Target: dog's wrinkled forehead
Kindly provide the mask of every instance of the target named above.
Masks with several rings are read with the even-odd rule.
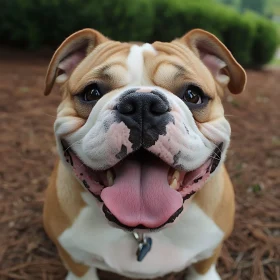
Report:
[[[62,43],[53,56],[48,68],[44,92],[47,96],[51,91],[55,82],[62,83],[66,82],[71,95],[77,93],[83,85],[94,82],[104,85],[106,93],[115,89],[130,85],[145,86],[153,85],[162,87],[173,93],[183,83],[195,83],[210,96],[222,93],[226,87],[231,92],[235,94],[241,93],[246,83],[246,76],[245,72],[222,42],[212,34],[202,30],[196,29],[187,33],[182,37],[169,43],[157,42],[150,44],[143,44],[123,43],[110,40],[96,30],[90,29],[84,29],[71,35]]]
[[[146,43],[141,45],[109,41],[94,49],[77,67],[73,72],[68,83],[68,89],[71,94],[75,94],[83,89],[84,86],[94,81],[104,85],[107,92],[127,86],[157,86],[162,87],[172,92],[176,91],[184,83],[190,82],[198,84],[206,92],[211,96],[216,94],[215,82],[211,74],[198,57],[194,55],[192,51],[182,45],[174,43],[165,43],[157,42],[153,44]]]

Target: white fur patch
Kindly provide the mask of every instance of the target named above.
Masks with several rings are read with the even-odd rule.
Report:
[[[82,210],[72,226],[63,232],[58,239],[63,248],[77,261],[83,263],[92,267],[110,271],[132,278],[152,278],[162,276],[173,271],[180,271],[192,263],[210,257],[217,246],[223,239],[224,234],[221,230],[196,204],[192,202],[173,225],[157,232],[153,232],[148,234],[153,240],[152,249],[142,262],[137,262],[136,257],[137,244],[131,233],[115,228],[108,224],[100,207],[96,202],[92,195],[86,192],[82,196],[87,205]]]
[[[208,271],[204,274],[202,275],[197,273],[193,267],[192,266],[189,270],[189,273],[186,278],[186,280],[221,280],[221,279],[218,273],[217,273],[215,265],[212,265]]]
[[[131,48],[127,60],[128,71],[130,75],[130,85],[136,85],[138,86],[142,84],[142,80],[144,69],[144,64],[143,53],[144,51],[148,51],[152,52],[156,55],[156,50],[149,44],[147,43],[141,46],[135,45],[134,44]]]
[[[77,277],[77,276],[70,272],[68,274],[65,280],[99,280],[98,275],[97,277],[96,269],[92,268],[88,270],[86,274],[81,277]]]

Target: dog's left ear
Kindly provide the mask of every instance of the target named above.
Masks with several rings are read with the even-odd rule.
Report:
[[[58,48],[53,56],[48,68],[46,77],[45,82],[45,87],[44,94],[47,95],[50,93],[55,82],[62,83],[66,81],[70,76],[73,71],[82,60],[98,45],[102,43],[107,41],[108,39],[96,30],[87,28],[79,31],[73,34],[66,39]]]
[[[223,87],[227,86],[231,93],[237,94],[242,92],[246,84],[246,74],[244,70],[238,62],[234,58],[231,53],[221,41],[217,37],[210,33],[200,29],[194,29],[186,34],[178,40],[182,43],[187,45],[202,61],[205,65],[210,71],[214,77]]]

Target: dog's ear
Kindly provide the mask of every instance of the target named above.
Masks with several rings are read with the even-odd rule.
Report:
[[[92,29],[84,29],[77,32],[68,37],[59,47],[54,54],[49,65],[46,76],[45,83],[45,87],[44,94],[47,95],[50,93],[55,82],[62,83],[66,81],[70,76],[73,71],[80,62],[98,45],[109,40],[97,31]]]
[[[231,93],[237,94],[242,92],[246,84],[246,74],[244,70],[238,62],[234,58],[231,53],[221,41],[217,37],[210,33],[200,29],[194,29],[186,34],[178,40],[182,43],[186,45],[200,58],[205,65],[210,71],[214,77],[223,87],[228,86],[228,88]]]

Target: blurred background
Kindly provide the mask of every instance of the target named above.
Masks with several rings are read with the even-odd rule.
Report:
[[[57,255],[56,249],[46,236],[42,227],[42,207],[48,179],[56,158],[56,151],[52,128],[60,98],[59,89],[55,90],[49,97],[43,97],[44,76],[52,54],[62,41],[72,33],[86,27],[93,27],[112,39],[123,41],[169,41],[182,35],[193,28],[201,28],[212,32],[223,41],[238,61],[247,70],[248,82],[246,90],[240,95],[234,96],[227,93],[224,98],[225,114],[232,126],[232,140],[226,162],[236,191],[236,219],[234,231],[224,247],[218,265],[218,269],[223,279],[260,280],[280,280],[280,217],[279,213],[280,197],[280,137],[279,133],[280,119],[279,107],[280,101],[279,83],[280,79],[280,0],[65,0],[0,0],[0,129],[1,133],[0,144],[0,229],[0,280],[23,279],[29,280],[46,279],[64,279],[66,272]],[[185,272],[165,276],[166,280],[182,280]],[[124,279],[101,271],[101,279]]]
[[[224,42],[243,66],[260,66],[270,62],[274,55],[279,42],[280,24],[280,0],[274,0],[156,0],[106,0],[102,1],[96,0],[40,0],[1,0],[0,29],[0,40],[3,45],[32,50],[49,47],[54,48],[65,38],[70,34],[85,27],[93,27],[113,39],[123,41],[137,41],[152,42],[157,40],[164,41],[169,41],[184,34],[188,30],[195,28],[203,28],[215,34]]]

